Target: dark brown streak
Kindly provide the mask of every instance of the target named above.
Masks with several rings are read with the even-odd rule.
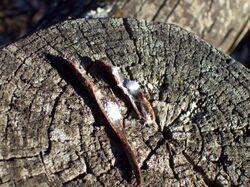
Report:
[[[142,103],[142,107],[144,106],[147,113],[150,117],[150,119],[149,118],[148,120],[146,115],[142,115],[144,116],[144,119],[146,122],[150,120],[150,124],[151,123],[156,123],[155,121],[156,117],[155,119],[155,114],[153,108],[151,104],[145,96],[143,92],[141,90],[138,95],[138,97],[141,103]]]
[[[135,102],[134,101],[129,95],[125,93],[124,88],[122,85],[122,84],[119,79],[119,78],[114,75],[113,76],[112,69],[112,65],[109,63],[107,62],[110,61],[106,58],[102,58],[94,62],[98,63],[98,65],[107,71],[111,77],[113,77],[114,80],[116,84],[120,89],[125,97],[132,106],[134,110],[139,118],[140,119],[142,118],[141,114],[138,109]]]
[[[116,86],[119,87],[123,94],[131,105],[139,118],[139,119],[143,119],[146,123],[156,123],[155,120],[155,114],[151,104],[145,96],[142,90],[140,89],[135,99],[131,94],[130,95],[124,86],[122,80],[123,82],[123,79],[121,75],[115,75],[113,72],[115,66],[113,66],[109,60],[109,59],[104,57],[96,61],[97,64],[108,72],[109,76],[113,78],[116,83]]]
[[[136,157],[124,133],[123,128],[122,120],[118,120],[120,121],[114,123],[110,117],[108,115],[105,110],[102,102],[100,96],[98,96],[97,91],[98,91],[93,82],[87,75],[82,73],[80,69],[73,62],[66,60],[65,61],[71,69],[75,74],[78,79],[88,90],[95,100],[100,110],[104,116],[107,121],[109,125],[113,130],[121,142],[124,150],[132,168],[136,177],[137,182],[137,186],[138,186],[142,187],[143,185],[142,177],[140,167],[139,169],[138,163],[136,159]]]

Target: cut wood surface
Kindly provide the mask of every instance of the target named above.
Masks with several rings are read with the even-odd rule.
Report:
[[[145,186],[247,186],[249,182],[249,155],[250,71],[240,64],[191,33],[173,24],[146,22],[132,19],[111,19],[82,19],[67,21],[37,32],[0,50],[0,150],[0,186],[128,186],[135,185],[136,181],[122,148],[114,134],[107,126],[98,109],[84,87],[80,87],[74,77],[59,61],[55,62],[46,54],[61,56],[82,65],[87,64],[87,59],[96,60],[107,56],[115,66],[121,66],[121,71],[127,78],[138,81],[142,86],[154,108],[157,124],[146,125],[136,120],[136,114],[119,100],[124,110],[124,130],[140,165]],[[102,87],[102,81],[98,78],[94,80],[98,86]],[[86,71],[90,71],[92,66],[87,66]]]

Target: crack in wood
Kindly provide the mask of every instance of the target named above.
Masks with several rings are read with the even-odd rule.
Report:
[[[123,21],[123,23],[124,27],[128,34],[131,41],[133,42],[136,54],[138,58],[138,62],[136,63],[141,64],[142,64],[142,61],[140,53],[139,53],[137,45],[134,37],[133,32],[131,28],[131,26],[129,22],[129,19],[124,18]]]
[[[50,116],[51,118],[50,124],[48,126],[47,131],[48,145],[46,149],[45,151],[44,149],[44,154],[46,155],[50,154],[51,148],[52,145],[50,144],[52,144],[50,135],[51,133],[51,128],[54,122],[55,117],[56,113],[56,109],[59,103],[61,97],[64,93],[66,91],[67,85],[66,85],[62,87],[62,91],[59,94],[55,99],[54,105],[53,105]]]
[[[222,187],[225,186],[218,181],[214,180],[213,180],[208,177],[206,173],[202,167],[195,164],[190,156],[186,153],[185,152],[184,150],[182,153],[187,160],[193,167],[194,171],[195,171],[201,175],[205,183],[208,187]]]
[[[247,127],[248,117],[247,113],[249,106],[248,98],[249,88],[249,71],[230,58],[205,42],[174,25],[136,21],[131,19],[127,20],[127,31],[123,23],[123,19],[101,20],[107,28],[100,27],[100,20],[84,21],[80,20],[68,21],[61,26],[55,26],[46,30],[42,30],[28,39],[24,39],[14,44],[13,49],[25,47],[24,51],[18,50],[6,56],[6,47],[3,51],[1,58],[7,65],[1,66],[0,73],[1,88],[0,97],[4,102],[0,104],[1,111],[11,108],[8,114],[1,114],[0,122],[6,123],[6,115],[8,123],[16,119],[12,110],[14,99],[3,94],[14,91],[14,87],[9,88],[10,84],[14,86],[18,84],[17,77],[12,77],[21,60],[30,57],[29,67],[34,71],[35,78],[41,82],[45,74],[47,78],[41,87],[29,87],[37,91],[45,99],[46,115],[34,115],[34,120],[45,117],[37,132],[42,133],[39,137],[26,136],[24,142],[28,146],[27,151],[17,146],[18,140],[6,142],[11,146],[10,160],[0,160],[3,167],[4,177],[0,176],[3,184],[13,184],[16,180],[9,178],[13,175],[7,168],[11,167],[16,170],[24,168],[19,162],[30,164],[30,159],[23,154],[40,152],[45,155],[42,149],[44,146],[49,155],[44,158],[48,172],[47,177],[42,174],[41,178],[24,178],[15,185],[33,181],[35,185],[40,180],[51,179],[48,184],[60,184],[60,177],[65,176],[73,181],[65,184],[72,184],[81,177],[85,178],[81,182],[86,183],[85,179],[100,185],[123,185],[132,184],[121,176],[117,179],[119,168],[115,165],[105,170],[105,165],[109,163],[113,155],[106,155],[107,160],[103,160],[104,164],[98,164],[98,153],[102,150],[108,151],[110,144],[104,146],[105,140],[99,139],[101,150],[93,140],[98,134],[91,134],[92,130],[89,123],[80,131],[81,147],[80,153],[89,165],[88,171],[79,175],[65,172],[54,174],[53,167],[58,167],[60,163],[64,169],[66,164],[75,162],[74,154],[68,154],[75,149],[79,150],[75,143],[61,147],[52,146],[53,151],[48,151],[47,142],[47,127],[51,122],[52,128],[60,126],[65,129],[70,140],[74,140],[74,130],[62,125],[66,120],[64,110],[58,110],[61,100],[57,97],[62,86],[57,83],[62,73],[57,73],[52,67],[49,74],[48,68],[43,69],[44,53],[66,54],[68,58],[76,58],[76,54],[82,54],[97,58],[108,55],[114,62],[125,67],[132,65],[134,70],[127,74],[139,77],[139,81],[147,80],[156,84],[163,80],[160,90],[154,90],[157,94],[164,91],[169,94],[162,96],[167,105],[173,107],[174,112],[167,110],[165,117],[167,124],[163,124],[163,132],[154,128],[143,127],[144,133],[138,132],[138,127],[131,126],[126,128],[132,132],[128,136],[137,138],[139,154],[143,154],[142,166],[145,183],[149,185],[170,183],[176,185],[188,182],[193,185],[202,186],[214,185],[214,181],[218,181],[220,184],[247,185],[246,168],[248,162],[246,158],[246,139],[250,133]],[[79,116],[97,120],[97,108],[88,101],[85,91],[79,93],[81,89],[76,81],[74,86],[69,86],[67,90],[71,93],[71,88],[78,90],[76,94],[64,93],[63,98],[66,102],[65,111],[71,110]],[[186,103],[200,98],[201,102],[197,104],[199,109],[184,120],[178,119],[187,113]],[[188,83],[184,90],[180,88],[174,81],[185,73],[185,79]],[[40,166],[43,172],[41,157],[40,162],[36,162],[29,170],[30,175],[35,176]],[[17,131],[23,137],[26,131],[31,132],[25,125],[32,127],[31,123],[23,125],[19,123]],[[155,81],[151,71],[158,70],[147,64],[152,62],[155,67],[165,62],[169,66],[158,66],[161,74],[157,74]],[[52,159],[61,154],[69,157],[69,163],[57,162]],[[193,177],[185,174],[186,168],[179,165],[179,161],[190,167],[190,173],[196,173]],[[163,43],[164,52],[154,60],[159,53],[155,52],[159,43]],[[151,150],[145,145],[149,134],[152,135],[152,142]],[[175,172],[174,177],[163,168],[167,164]],[[79,103],[74,100],[77,94],[83,98],[84,102]],[[27,111],[18,111],[18,104],[17,109],[21,118],[28,114]],[[163,173],[152,172],[151,167],[158,167]],[[71,44],[78,32],[80,42]],[[89,49],[85,44],[92,41],[96,44]],[[22,89],[22,84],[18,93],[22,95],[26,94],[26,90]],[[34,78],[26,77],[25,82],[31,84]],[[147,170],[149,164],[153,158],[157,161]],[[204,158],[204,162],[197,164],[197,158]],[[188,155],[186,159],[181,155],[183,150]],[[112,35],[108,28],[108,24],[112,24]],[[55,96],[58,100],[56,105],[52,100]],[[222,153],[215,152],[221,148],[225,149]],[[167,162],[165,158],[168,154],[172,155]],[[132,62],[139,57],[140,67],[137,62]],[[173,64],[179,71],[172,71]],[[102,173],[95,180],[95,173]],[[220,140],[220,134],[224,140],[223,146]],[[172,54],[176,59],[165,57]],[[79,107],[86,108],[82,114]],[[171,148],[169,154],[165,143]],[[157,154],[160,148],[165,153]],[[1,147],[0,151],[5,152],[5,147]],[[71,85],[69,81],[61,85]],[[202,142],[201,150],[197,149]],[[19,77],[19,69],[15,74]],[[127,171],[123,167],[120,172]],[[153,139],[159,132],[160,136]],[[181,52],[177,54],[178,46]],[[156,121],[161,122],[160,116]],[[98,36],[95,34],[98,27]],[[56,89],[47,89],[52,86]],[[54,92],[52,96],[48,91]],[[106,40],[111,46],[106,45]],[[30,97],[37,92],[32,92]],[[85,33],[85,39],[81,33]],[[179,110],[182,105],[183,111]],[[207,138],[202,140],[198,137]],[[150,72],[145,74],[144,70]],[[27,101],[25,107],[29,106]],[[12,63],[8,67],[8,62]],[[50,114],[52,109],[54,114]],[[93,169],[93,174],[89,173]],[[143,39],[146,37],[151,40]],[[182,53],[179,57],[175,56]],[[116,47],[112,46],[114,42]],[[60,157],[61,161],[65,159]],[[65,38],[69,37],[66,42]]]

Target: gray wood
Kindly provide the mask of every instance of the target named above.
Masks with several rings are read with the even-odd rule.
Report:
[[[212,1],[194,0],[190,1],[176,0],[118,0],[112,1],[108,0],[94,1],[90,2],[85,0],[84,3],[80,0],[75,0],[74,2],[67,0],[68,1],[57,2],[57,8],[45,17],[36,29],[47,26],[59,21],[65,20],[66,17],[86,17],[91,11],[91,16],[98,18],[102,16],[126,17],[140,19],[144,19],[149,21],[162,22],[175,23],[196,34],[201,38],[210,43],[217,48],[227,53],[231,53],[236,46],[250,29],[250,0],[228,0]],[[88,12],[87,6],[91,7],[93,9]]]
[[[130,186],[135,183],[134,177],[130,175],[131,170],[127,167],[128,163],[124,158],[124,154],[111,130],[105,127],[105,123],[94,113],[98,113],[85,92],[77,91],[66,80],[63,73],[58,72],[44,54],[59,55],[80,63],[80,56],[89,57],[93,60],[106,56],[111,59],[113,63],[121,67],[122,72],[128,77],[139,81],[146,91],[153,105],[157,119],[157,125],[145,125],[140,123],[134,118],[134,114],[128,111],[124,121],[126,134],[133,148],[137,154],[146,186],[195,186],[231,186],[236,185],[247,186],[249,179],[249,149],[250,71],[237,62],[200,39],[195,35],[175,25],[162,23],[154,23],[129,19],[113,19],[83,19],[67,21],[35,33],[1,49],[0,84],[0,186]]]
[[[120,11],[121,16],[140,19],[145,19],[150,21],[175,23],[193,32],[216,47],[227,53],[231,52],[239,42],[250,29],[250,1],[246,0],[223,0],[217,1],[209,0],[211,1],[195,0],[190,1],[176,0],[130,0],[126,1],[117,1],[120,3],[115,2],[117,10],[114,12]]]

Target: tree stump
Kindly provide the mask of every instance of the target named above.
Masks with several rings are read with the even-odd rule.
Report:
[[[58,55],[82,63],[87,56],[93,60],[106,56],[116,65],[121,67],[121,71],[129,78],[139,81],[149,97],[155,111],[157,124],[153,125],[140,124],[129,109],[124,120],[126,134],[135,152],[142,171],[145,186],[233,186],[237,185],[246,186],[249,182],[249,155],[250,71],[240,64],[191,33],[173,24],[147,22],[130,19],[109,19],[83,19],[67,21],[37,32],[1,49],[0,56],[2,62],[0,68],[0,141],[0,186],[130,186],[135,184],[135,180],[118,140],[98,115],[98,111],[83,89],[77,89],[65,78],[68,71],[60,72],[52,64],[45,54]]]

